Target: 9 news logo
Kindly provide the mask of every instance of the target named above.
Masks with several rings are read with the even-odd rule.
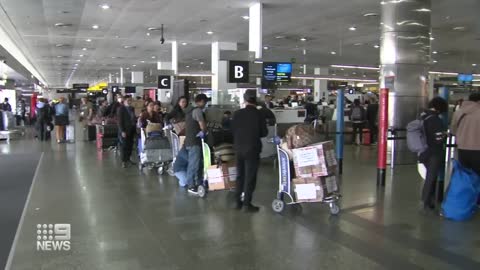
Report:
[[[37,242],[36,246],[38,251],[69,251],[71,248],[71,224],[37,224],[36,230],[37,236]]]

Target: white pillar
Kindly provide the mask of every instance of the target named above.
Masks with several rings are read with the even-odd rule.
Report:
[[[225,92],[229,89],[233,89],[237,87],[237,84],[228,83],[228,61],[220,61],[220,50],[237,50],[237,43],[226,43],[217,41],[212,43],[212,66],[212,104],[217,105],[222,104],[222,97]]]
[[[172,51],[171,68],[174,72],[175,75],[178,74],[178,45],[177,41],[173,41],[172,44]]]
[[[111,83],[113,82],[112,78],[112,74],[110,73],[109,72],[108,78],[108,82]]]
[[[321,80],[315,79],[314,82],[314,101],[318,102],[319,101],[324,97],[328,102],[328,81],[326,80]],[[314,68],[314,74],[317,75],[325,75],[325,76],[329,75],[329,71],[328,67],[321,67],[323,68],[316,67],[318,68]]]
[[[142,71],[132,71],[131,74],[131,83],[142,84],[144,83],[144,72]]]
[[[249,9],[249,51],[255,52],[255,59],[262,59],[263,45],[262,38],[263,32],[262,34],[263,14],[263,3],[256,3],[251,5]]]
[[[306,75],[307,73],[307,66],[305,63],[303,66],[303,75]],[[303,79],[303,86],[307,86],[307,80],[305,79]]]
[[[123,84],[124,84],[124,79],[123,68],[120,68],[120,83]]]

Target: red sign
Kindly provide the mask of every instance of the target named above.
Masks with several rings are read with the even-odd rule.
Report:
[[[386,169],[387,161],[387,146],[388,124],[388,105],[389,89],[385,88],[380,90],[379,118],[378,143],[378,160],[377,167],[380,169]]]

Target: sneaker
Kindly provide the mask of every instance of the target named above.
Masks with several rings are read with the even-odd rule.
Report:
[[[192,194],[197,195],[198,195],[198,189],[195,185],[194,187],[188,187],[187,191]]]
[[[247,205],[243,205],[245,206],[243,208],[245,212],[250,213],[254,213],[259,212],[260,208],[251,204]]]

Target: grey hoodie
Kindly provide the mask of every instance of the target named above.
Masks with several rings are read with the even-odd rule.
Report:
[[[451,125],[451,130],[454,135],[456,135],[456,141],[459,149],[464,150],[480,150],[480,141],[479,137],[480,133],[480,103],[471,101],[464,101],[460,109],[456,111],[453,117]]]

